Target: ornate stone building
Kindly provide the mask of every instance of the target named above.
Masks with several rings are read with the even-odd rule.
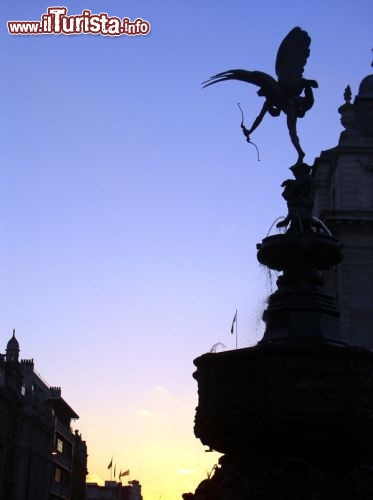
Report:
[[[78,432],[73,433],[70,427],[71,420],[80,418],[61,396],[61,388],[49,386],[34,370],[33,359],[19,360],[19,344],[14,334],[8,342],[5,355],[0,354],[0,498],[5,500],[84,500],[85,482],[87,471],[87,447]]]
[[[344,96],[345,102],[338,110],[341,115],[341,122],[345,130],[342,132],[337,146],[321,153],[314,163],[313,172],[316,185],[315,214],[323,220],[333,233],[343,244],[343,262],[325,275],[328,290],[336,296],[340,311],[339,329],[343,340],[350,344],[373,349],[373,74],[363,78],[353,104],[350,87],[346,88]]]

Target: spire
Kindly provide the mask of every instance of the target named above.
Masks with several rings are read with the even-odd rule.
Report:
[[[341,123],[347,133],[353,132],[354,126],[355,116],[354,107],[351,103],[352,95],[350,84],[344,89],[344,97],[345,103],[337,109],[341,116]]]

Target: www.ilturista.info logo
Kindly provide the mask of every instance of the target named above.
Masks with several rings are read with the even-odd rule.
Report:
[[[67,16],[68,9],[65,7],[49,7],[46,14],[41,15],[41,21],[7,21],[9,35],[38,35],[63,34],[67,35],[80,34],[91,34],[109,36],[120,36],[125,35],[129,36],[146,35],[151,31],[150,23],[140,18],[138,18],[132,22],[125,16],[122,20],[118,17],[109,17],[107,13],[94,14],[89,10],[83,10],[82,14],[74,16],[73,15]]]

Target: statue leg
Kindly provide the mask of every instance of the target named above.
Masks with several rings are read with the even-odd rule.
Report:
[[[300,144],[296,129],[296,124],[297,118],[294,106],[289,106],[287,110],[287,124],[289,132],[290,137],[293,145],[298,153],[298,159],[297,163],[301,163],[305,155],[305,154],[300,145]]]
[[[313,83],[317,86],[317,82],[306,80],[304,80],[305,84],[304,85],[304,97],[300,97],[297,99],[299,99],[297,103],[297,117],[304,117],[306,112],[310,109],[311,109],[314,103],[314,98],[312,88]]]

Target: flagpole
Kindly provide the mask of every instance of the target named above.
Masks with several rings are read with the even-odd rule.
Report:
[[[113,460],[113,456],[112,456],[111,460],[107,468],[111,470],[110,473],[111,474],[110,477],[110,482],[112,479],[112,470]]]
[[[237,319],[238,313],[237,309],[236,309],[234,317],[232,322],[231,329],[231,334],[233,335],[235,329],[236,339],[236,350],[237,348],[238,341],[237,338],[238,334],[237,327]]]
[[[238,317],[237,308],[236,310],[236,320],[235,324],[236,336],[236,351],[238,347],[238,334],[237,330],[238,326]]]

